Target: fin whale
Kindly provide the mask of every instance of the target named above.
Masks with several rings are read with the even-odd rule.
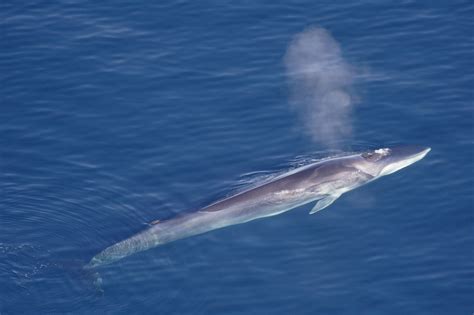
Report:
[[[383,176],[393,173],[421,159],[431,150],[427,147],[415,146],[397,146],[399,147],[384,148],[346,156],[327,159],[301,167],[280,176],[271,181],[216,202],[205,207],[196,212],[163,221],[153,221],[151,227],[131,237],[117,243],[105,249],[92,258],[85,268],[90,269],[115,262],[133,254],[164,244],[195,235],[232,225],[244,223],[252,220],[277,215],[313,201],[318,201],[309,213],[315,213],[327,207],[343,194]]]

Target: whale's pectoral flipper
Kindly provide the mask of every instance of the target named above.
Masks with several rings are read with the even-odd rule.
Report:
[[[340,195],[328,195],[322,199],[319,200],[310,212],[309,214],[313,214],[327,207],[333,203],[336,199],[340,197]]]

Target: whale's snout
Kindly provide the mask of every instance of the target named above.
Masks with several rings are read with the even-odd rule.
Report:
[[[388,157],[383,162],[385,165],[382,170],[380,174],[381,176],[391,174],[416,162],[424,158],[431,150],[431,148],[426,146],[412,145],[407,145],[405,146],[399,146],[390,148],[390,153]]]

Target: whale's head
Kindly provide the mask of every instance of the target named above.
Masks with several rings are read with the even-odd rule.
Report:
[[[379,177],[391,174],[416,162],[424,158],[431,148],[427,147],[412,145],[406,145],[404,146],[397,146],[367,151],[360,154],[360,158],[357,167],[361,170],[375,177]]]

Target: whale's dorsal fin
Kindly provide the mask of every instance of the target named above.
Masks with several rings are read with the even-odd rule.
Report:
[[[327,207],[333,203],[336,199],[340,197],[340,195],[327,195],[327,196],[319,200],[310,212],[309,214],[313,214]]]

